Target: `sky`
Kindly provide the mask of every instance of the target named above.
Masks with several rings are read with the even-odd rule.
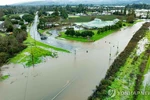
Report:
[[[41,0],[0,0],[0,5],[7,5],[12,4],[25,2],[36,1],[43,1]],[[93,1],[97,1],[95,0],[42,0],[45,1],[87,1],[85,2]],[[106,2],[110,1],[108,2],[117,1],[136,1],[134,0],[98,0],[99,2],[102,1],[108,1]]]
[[[25,2],[34,1],[39,1],[37,0],[0,0],[0,5],[4,5],[8,4],[6,5],[17,3]]]

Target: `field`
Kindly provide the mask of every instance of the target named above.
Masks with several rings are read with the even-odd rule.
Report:
[[[117,18],[121,20],[125,20],[127,18],[125,16],[111,15],[105,15],[101,16],[85,16],[75,17],[71,17],[66,20],[63,21],[66,22],[87,22],[91,21],[95,18],[98,18],[104,20],[104,21],[116,19]]]

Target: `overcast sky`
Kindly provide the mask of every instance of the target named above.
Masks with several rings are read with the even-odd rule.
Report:
[[[0,0],[0,5],[4,5],[8,4],[6,5],[17,3],[23,2],[34,1],[39,1],[37,0]]]
[[[134,0],[42,0],[45,1],[63,1],[61,2],[66,1],[84,1],[88,2],[92,1],[93,2],[98,2],[96,1],[100,2],[102,1],[107,2],[105,1],[110,2],[114,1],[112,2],[125,1],[136,1]],[[6,5],[12,4],[24,2],[35,1],[43,1],[41,0],[0,0],[0,5],[4,5],[8,4]]]

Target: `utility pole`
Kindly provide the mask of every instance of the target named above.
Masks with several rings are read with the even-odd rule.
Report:
[[[109,59],[109,65],[110,67],[111,59],[111,46],[110,48]]]
[[[116,56],[119,52],[119,42],[118,40],[117,49],[117,53]]]
[[[25,90],[24,100],[26,100],[27,90],[29,77],[29,67],[28,70],[28,74],[26,83]]]
[[[34,57],[32,49],[32,43],[31,46],[31,57],[33,68],[34,66]]]

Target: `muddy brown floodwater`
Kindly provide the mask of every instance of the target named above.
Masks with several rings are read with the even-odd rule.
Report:
[[[105,75],[107,70],[112,62],[113,62],[117,55],[117,51],[119,51],[119,53],[124,50],[124,49],[135,32],[142,26],[143,22],[139,22],[133,26],[125,29],[123,29],[93,43],[88,43],[70,42],[71,44],[76,46],[80,48],[76,49],[76,55],[74,52],[70,53],[58,53],[60,57],[54,59],[50,58],[47,57],[46,62],[40,63],[42,64],[38,64],[33,68],[34,67],[29,68],[25,68],[21,65],[17,65],[13,64],[3,66],[2,70],[9,73],[10,74],[10,78],[1,82],[0,83],[0,100],[87,100],[87,99],[93,92],[100,81]],[[109,55],[111,52],[111,60],[109,60]],[[4,68],[8,67],[8,69]],[[116,48],[119,47],[118,49]]]

